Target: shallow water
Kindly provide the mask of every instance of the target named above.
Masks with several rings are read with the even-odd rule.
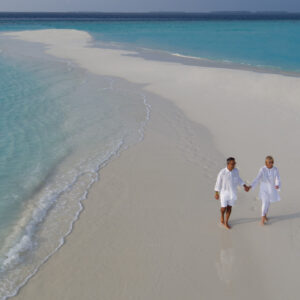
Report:
[[[1,38],[0,45],[2,51],[0,57],[0,86],[1,90],[0,107],[0,179],[0,237],[1,241],[0,252],[0,299],[13,295],[16,291],[58,247],[62,245],[64,236],[70,232],[73,224],[82,208],[81,201],[85,199],[90,187],[98,178],[100,169],[113,157],[129,146],[143,139],[143,131],[150,114],[150,108],[144,96],[136,90],[125,86],[115,79],[92,75],[66,61],[58,60],[43,54],[41,47]]]

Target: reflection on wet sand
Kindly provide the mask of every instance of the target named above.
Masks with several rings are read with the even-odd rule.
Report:
[[[218,276],[221,282],[222,282],[228,286],[231,286],[232,282],[233,274],[234,263],[235,259],[234,260],[235,255],[233,246],[232,245],[232,240],[231,236],[229,232],[223,232],[225,231],[221,232],[220,245],[220,249],[219,254],[216,261],[216,267]]]

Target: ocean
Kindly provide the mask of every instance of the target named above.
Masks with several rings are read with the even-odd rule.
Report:
[[[169,52],[221,61],[225,61],[274,69],[300,72],[300,13],[241,13],[188,14],[180,13],[118,14],[106,13],[30,13],[24,14],[0,13],[0,31],[51,28],[70,28],[88,31],[97,40],[124,43],[128,45],[168,51]]]
[[[64,242],[64,237],[69,234],[82,208],[82,201],[86,198],[93,183],[99,179],[101,168],[122,151],[142,140],[146,125],[150,117],[151,107],[145,95],[137,88],[123,84],[120,79],[97,76],[89,73],[68,61],[60,60],[46,55],[41,46],[14,40],[1,36],[1,32],[53,28],[62,28],[84,30],[90,33],[97,42],[113,46],[154,49],[170,53],[209,59],[218,62],[227,62],[277,71],[300,72],[300,14],[273,14],[229,13],[203,14],[171,14],[163,13],[135,14],[47,13],[0,13],[0,221],[0,299],[5,299],[13,295]]]

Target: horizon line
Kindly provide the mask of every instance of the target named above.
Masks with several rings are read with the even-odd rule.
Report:
[[[72,11],[67,10],[65,11],[9,11],[1,11],[0,9],[0,13],[90,13],[94,14],[98,13],[109,14],[138,14],[161,13],[170,13],[197,14],[202,14],[225,13],[246,13],[250,14],[263,13],[277,13],[296,14],[300,14],[300,9],[299,11],[277,10],[224,10],[202,11],[198,11],[194,12],[190,11],[168,11],[160,10],[154,11],[156,10],[150,11],[87,11],[82,10]]]

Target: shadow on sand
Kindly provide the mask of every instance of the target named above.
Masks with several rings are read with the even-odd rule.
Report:
[[[278,222],[295,219],[300,219],[300,212],[296,213],[288,214],[284,215],[270,216],[267,224],[272,224]],[[231,220],[231,225],[243,224],[247,223],[260,222],[261,218],[259,217],[255,217],[257,218],[243,218],[235,219]]]
[[[300,212],[296,213],[288,214],[284,215],[272,216],[269,218],[269,222],[268,223],[270,224],[282,221],[296,219],[300,218]]]

